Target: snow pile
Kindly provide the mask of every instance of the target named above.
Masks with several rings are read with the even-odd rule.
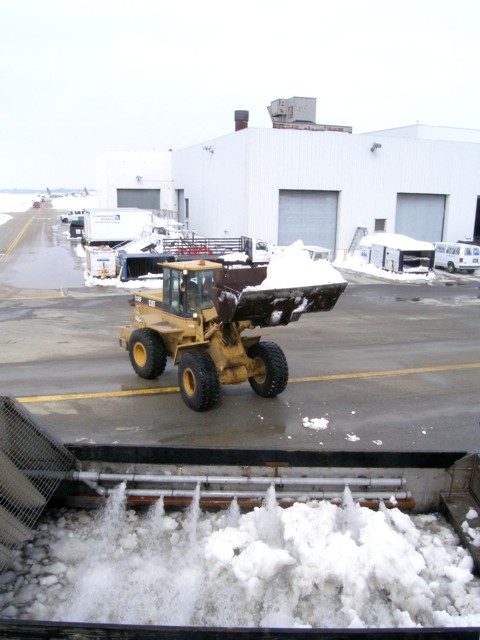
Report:
[[[326,260],[312,260],[309,254],[305,249],[302,241],[298,240],[284,249],[281,253],[272,256],[267,268],[267,277],[261,284],[252,288],[266,290],[311,286],[336,283],[345,283],[344,277]]]
[[[228,510],[213,514],[202,514],[198,501],[199,491],[187,512],[166,514],[161,499],[146,514],[124,508],[125,485],[121,484],[111,496],[103,513],[70,510],[50,512],[37,529],[35,539],[24,547],[13,568],[0,579],[0,617],[9,618],[131,624],[235,627],[338,628],[480,626],[480,581],[472,574],[472,559],[439,515],[409,516],[396,509],[373,511],[355,504],[347,488],[340,506],[322,500],[298,503],[285,510],[277,506],[274,486],[267,491],[263,506],[242,515],[234,500]]]
[[[433,251],[435,246],[431,243],[417,240],[401,234],[395,234],[379,233],[364,236],[359,242],[358,246],[353,255],[347,254],[342,258],[338,258],[332,263],[335,267],[384,279],[402,282],[428,281],[435,280],[436,277],[433,271],[428,272],[416,273],[407,272],[403,273],[399,273],[378,267],[367,261],[372,245],[378,245],[404,251]]]
[[[309,428],[313,430],[319,431],[320,430],[324,430],[328,428],[329,420],[325,418],[314,418],[310,419],[306,416],[303,420],[303,425],[305,428]]]
[[[473,520],[476,521],[475,524],[480,525],[479,514],[475,509],[471,508],[467,513],[465,517],[466,518],[462,525],[462,529],[465,534],[469,537],[471,544],[475,547],[480,547],[480,527],[475,525],[469,521]]]
[[[360,438],[356,435],[352,433],[346,435],[345,439],[350,442],[356,442],[360,440]]]
[[[333,262],[333,266],[336,268],[363,274],[390,281],[405,282],[427,282],[435,280],[436,276],[433,271],[426,273],[398,273],[381,268],[369,263],[365,262],[364,258],[359,255],[348,255],[343,259],[338,259]]]
[[[248,259],[248,255],[246,253],[236,252],[232,252],[234,253],[229,253],[218,256],[223,262],[228,263],[246,263]]]
[[[424,250],[431,251],[435,249],[434,244],[426,241],[420,241],[405,235],[400,234],[378,233],[364,236],[359,243],[359,247],[370,247],[374,244],[404,251],[412,250],[413,251],[422,251]]]
[[[148,274],[140,279],[134,280],[122,281],[118,278],[101,278],[95,277],[85,271],[84,274],[85,287],[114,287],[120,289],[132,290],[147,289],[161,289],[163,286],[163,279],[156,274]]]

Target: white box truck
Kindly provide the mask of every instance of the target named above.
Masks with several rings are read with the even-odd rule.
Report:
[[[103,245],[114,246],[133,239],[141,234],[145,225],[153,225],[156,218],[154,211],[137,208],[117,208],[115,209],[93,209],[85,210],[84,221],[83,242],[88,245]]]

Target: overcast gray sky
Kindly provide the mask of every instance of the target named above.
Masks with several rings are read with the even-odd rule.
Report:
[[[480,3],[475,0],[240,0],[0,0],[0,188],[95,187],[95,159],[105,151],[161,151],[182,148],[233,132],[235,109],[249,110],[251,127],[271,127],[267,107],[274,99],[304,96],[317,98],[317,122],[352,126],[354,133],[419,123],[480,129],[480,47],[478,34]]]

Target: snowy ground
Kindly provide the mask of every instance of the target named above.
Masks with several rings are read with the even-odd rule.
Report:
[[[460,546],[453,530],[436,514],[410,517],[396,508],[376,511],[355,505],[347,488],[341,506],[325,501],[298,503],[285,510],[277,506],[273,486],[267,491],[263,506],[242,515],[234,501],[228,510],[213,515],[200,512],[197,498],[185,513],[165,514],[161,499],[147,513],[124,509],[125,484],[119,485],[102,513],[71,510],[53,511],[42,521],[33,540],[18,557],[12,570],[0,577],[0,616],[5,618],[119,623],[123,624],[308,628],[312,627],[351,628],[480,626],[480,580],[472,574],[472,557]]]
[[[433,271],[426,274],[412,274],[396,273],[388,271],[370,264],[365,264],[363,260],[357,255],[352,256],[348,255],[343,259],[338,259],[333,262],[333,266],[340,269],[372,276],[387,281],[402,282],[406,283],[425,282],[431,282],[436,279],[436,275]]]
[[[34,194],[10,194],[0,193],[0,224],[9,220],[12,213],[24,212],[31,208],[34,201],[40,201],[41,196]],[[98,206],[98,197],[95,195],[87,196],[66,196],[58,198],[54,198],[51,202],[52,208],[64,210],[77,210],[85,208]]]
[[[12,217],[11,213],[23,212],[32,207],[33,203],[36,199],[35,194],[0,194],[0,226],[8,222]]]

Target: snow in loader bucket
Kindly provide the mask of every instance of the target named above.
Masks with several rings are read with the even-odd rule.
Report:
[[[323,284],[268,289],[261,286],[266,276],[266,268],[261,267],[254,269],[235,269],[218,271],[214,272],[213,300],[220,320],[224,322],[251,321],[254,326],[264,327],[282,325],[298,320],[303,313],[311,312],[328,311],[332,309],[347,286],[347,282],[339,282]]]

